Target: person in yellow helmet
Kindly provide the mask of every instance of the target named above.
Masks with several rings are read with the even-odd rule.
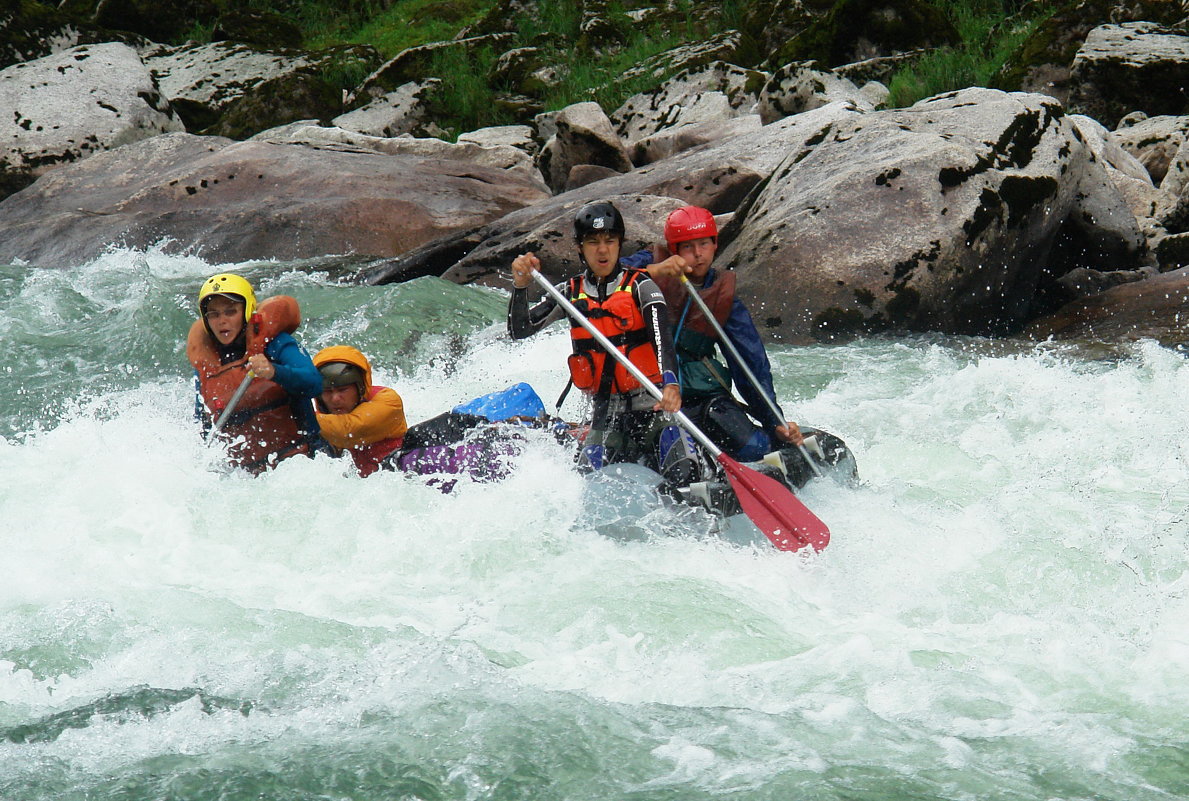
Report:
[[[321,442],[318,425],[311,402],[322,391],[322,378],[308,354],[292,336],[300,323],[300,310],[294,297],[276,296],[258,303],[250,283],[240,275],[220,272],[203,283],[198,294],[199,319],[192,324],[187,340],[187,357],[196,372],[197,388],[196,413],[207,430],[223,416],[240,386],[246,383],[246,390],[227,415],[218,436],[229,444],[228,452],[233,464],[257,473],[298,452],[311,456]]]
[[[407,427],[402,399],[394,389],[373,384],[371,365],[363,353],[353,347],[338,345],[325,348],[314,355],[313,362],[322,377],[322,391],[316,403],[321,434],[330,446],[349,452],[360,475],[367,476],[379,470],[383,460],[401,447]]]

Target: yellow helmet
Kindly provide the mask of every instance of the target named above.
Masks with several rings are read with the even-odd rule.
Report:
[[[200,314],[205,311],[205,300],[214,295],[225,295],[240,299],[245,303],[245,321],[250,320],[256,309],[257,304],[254,292],[249,282],[241,276],[228,273],[222,273],[211,277],[202,285],[198,297],[198,302]]]

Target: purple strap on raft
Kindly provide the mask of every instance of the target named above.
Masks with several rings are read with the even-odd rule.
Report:
[[[452,445],[429,446],[411,450],[401,455],[397,462],[400,470],[421,475],[435,476],[444,475],[466,475],[477,481],[494,481],[505,477],[509,474],[508,457],[516,455],[518,450],[512,442],[505,441],[492,443],[479,440]],[[457,480],[435,480],[430,482],[446,493],[452,489]]]

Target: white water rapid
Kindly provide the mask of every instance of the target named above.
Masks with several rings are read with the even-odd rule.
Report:
[[[299,336],[310,351],[341,341],[370,353],[380,381],[399,389],[413,422],[515,381],[529,381],[550,405],[564,383],[565,332],[512,344],[503,333],[504,295],[427,280],[387,287],[339,287],[324,275],[263,265],[209,266],[196,259],[117,251],[89,265],[53,271],[0,267],[0,340],[7,355],[0,380],[0,798],[10,801],[180,799],[682,800],[903,799],[1180,799],[1189,796],[1189,418],[1186,356],[1147,342],[1118,352],[953,339],[871,340],[833,347],[772,349],[778,390],[789,416],[840,435],[857,455],[861,484],[810,483],[800,498],[832,528],[832,545],[816,556],[722,542],[706,515],[651,506],[635,524],[643,536],[608,537],[592,524],[594,496],[559,444],[535,440],[503,483],[463,483],[449,495],[401,473],[357,479],[343,461],[292,459],[259,479],[220,470],[217,450],[204,448],[192,419],[193,389],[182,346],[199,282],[217,269],[242,269],[266,294],[294,294],[306,315]]]

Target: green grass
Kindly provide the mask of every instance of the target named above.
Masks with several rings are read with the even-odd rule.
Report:
[[[612,0],[608,8],[622,35],[621,46],[593,53],[579,47],[580,6],[572,0],[539,0],[540,14],[518,16],[515,47],[535,44],[543,48],[545,63],[559,65],[563,81],[540,98],[546,110],[556,110],[572,103],[594,100],[610,113],[633,94],[653,88],[669,76],[623,79],[624,73],[652,56],[686,43],[702,41],[726,29],[741,28],[748,6],[746,0],[723,0],[716,12],[697,25],[689,21],[690,0],[676,0],[675,9],[664,21],[643,27],[620,16],[626,1]],[[496,0],[311,0],[248,0],[249,7],[283,11],[304,31],[306,48],[320,49],[340,44],[369,44],[388,59],[409,47],[451,39],[463,28],[480,20]],[[1009,30],[1003,25],[1014,0],[933,0],[951,17],[963,43],[928,53],[890,78],[889,106],[907,106],[923,98],[969,86],[985,86],[1040,21],[1030,20]],[[469,56],[447,50],[434,58],[433,70],[447,88],[438,100],[441,125],[456,134],[469,129],[518,121],[496,103],[496,95],[508,87],[489,86],[488,73],[499,54],[487,48]],[[194,39],[209,40],[210,30],[195,28]],[[345,84],[361,76],[345,73],[335,82]]]
[[[438,95],[434,109],[435,122],[444,129],[452,140],[459,134],[476,128],[510,124],[518,121],[494,103],[494,91],[488,84],[487,76],[498,55],[489,47],[483,47],[468,56],[461,48],[446,49],[433,55],[431,72],[442,79],[445,91]]]
[[[905,107],[927,97],[971,86],[987,86],[1000,68],[1040,22],[1040,18],[1021,20],[1019,25],[1006,29],[1002,24],[1008,16],[1003,3],[995,0],[938,0],[937,5],[949,14],[962,39],[961,46],[940,48],[923,56],[912,65],[897,72],[889,83],[890,94],[886,104],[890,107]]]
[[[516,20],[519,38],[524,42],[529,42],[536,36],[544,34],[548,36],[574,40],[578,37],[581,15],[578,3],[565,0],[540,0],[540,16],[523,15]]]
[[[558,63],[569,63],[568,79],[547,93],[544,99],[547,109],[559,109],[576,102],[595,101],[608,113],[615,110],[629,97],[638,92],[655,87],[660,82],[655,78],[646,75],[628,79],[623,78],[624,73],[651,57],[680,45],[684,42],[676,36],[659,34],[652,36],[631,37],[622,51],[610,55],[601,60],[567,58],[561,53],[557,53]]]
[[[452,39],[460,29],[475,22],[494,4],[494,0],[487,2],[467,2],[463,0],[399,0],[386,9],[354,24],[347,20],[341,20],[337,27],[327,26],[319,36],[310,39],[313,47],[324,47],[339,43],[371,44],[385,57],[391,58],[404,49],[432,42]]]

